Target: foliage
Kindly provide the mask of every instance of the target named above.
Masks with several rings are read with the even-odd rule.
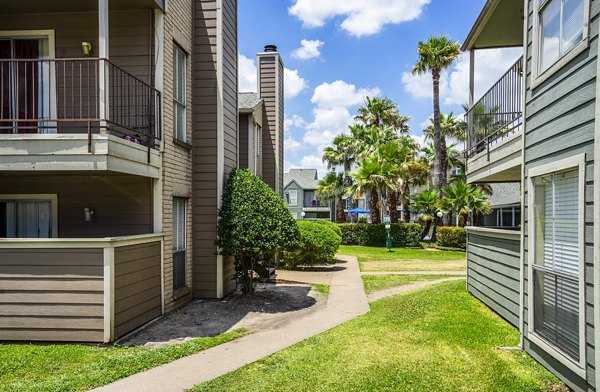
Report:
[[[39,392],[44,391],[84,391],[110,383],[120,379],[152,368],[233,340],[247,334],[246,330],[239,329],[211,337],[201,337],[182,343],[172,344],[159,348],[110,346],[110,347],[70,344],[37,345],[29,344],[0,344],[0,390],[7,391]]]
[[[500,317],[496,316],[466,291],[464,281],[438,284],[425,289],[397,295],[372,303],[370,312],[328,331],[218,378],[195,387],[192,391],[245,391],[412,391],[507,391],[562,391],[567,389],[557,378],[527,354],[519,350],[502,351],[492,349],[498,346],[518,346],[519,332]]]
[[[387,233],[383,224],[376,225],[370,224],[353,224],[350,223],[338,225],[342,232],[342,245],[355,245],[381,247],[386,247]],[[391,234],[394,247],[418,247],[420,240],[419,235],[420,225],[411,223],[396,223],[391,225]]]
[[[419,221],[422,225],[422,230],[420,235],[420,239],[423,240],[428,234],[430,230],[432,222],[435,221],[437,212],[440,210],[439,206],[438,193],[436,189],[433,189],[419,193],[413,196],[414,203],[411,210],[417,215]]]
[[[336,222],[345,222],[345,216],[343,198],[345,194],[346,190],[344,183],[344,177],[343,173],[329,172],[324,178],[319,181],[316,191],[319,197],[323,200],[327,202],[335,201],[336,207]]]
[[[339,236],[341,237],[342,236],[342,232],[338,224],[332,222],[327,220],[322,219],[318,219],[313,222],[315,223],[324,225],[328,227],[332,230]]]
[[[365,100],[365,105],[357,109],[359,114],[354,118],[366,125],[375,126],[381,126],[392,129],[401,134],[406,134],[409,130],[408,122],[410,121],[410,117],[402,116],[399,112],[397,105],[387,97],[380,98],[376,97],[371,98],[367,96]]]
[[[234,257],[236,266],[236,278],[245,293],[252,293],[254,289],[253,271],[257,270],[261,265],[272,260],[277,253],[294,245],[296,240],[299,236],[296,223],[283,200],[257,176],[245,169],[234,169],[223,187],[222,206],[218,212],[218,238],[216,242],[221,255]]]
[[[486,214],[491,212],[492,208],[487,196],[481,188],[470,185],[463,181],[456,181],[445,188],[445,196],[441,202],[441,208],[447,212],[455,210],[459,217],[459,226],[463,227],[467,224],[470,214]]]
[[[306,220],[302,220],[297,222],[299,230],[299,237],[295,248],[285,252],[279,264],[280,268],[291,269],[300,266],[307,266],[317,264],[329,263],[335,260],[335,255],[341,243],[341,237],[331,228],[326,224],[314,222]]]
[[[448,247],[466,249],[466,229],[462,227],[446,226],[439,226],[437,229],[437,244],[442,247]]]
[[[355,196],[361,196],[367,194],[370,196],[370,210],[372,223],[377,224],[381,222],[380,213],[380,195],[385,194],[389,188],[393,186],[391,180],[394,170],[393,164],[387,163],[382,163],[375,157],[371,157],[360,162],[357,169],[351,174],[355,182],[348,191],[348,194]]]

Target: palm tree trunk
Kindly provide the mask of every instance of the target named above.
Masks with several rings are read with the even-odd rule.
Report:
[[[374,224],[380,224],[381,222],[379,204],[379,196],[377,190],[374,190],[370,192],[371,203],[370,208],[371,218],[371,222]]]
[[[431,221],[427,221],[424,225],[422,230],[420,236],[421,241],[425,240],[424,239],[428,234],[430,230],[431,226]]]
[[[434,146],[435,150],[434,163],[434,187],[438,189],[439,195],[441,198],[443,195],[443,187],[445,183],[445,173],[443,173],[441,134],[440,117],[439,91],[440,75],[440,70],[432,70],[433,86],[433,99],[434,111],[433,115],[434,119]]]
[[[409,186],[407,181],[405,181],[402,186],[402,188],[400,197],[402,212],[402,222],[407,223],[411,222],[410,221],[410,209],[409,211],[410,206],[409,193],[410,191]]]
[[[398,223],[399,219],[398,209],[397,208],[398,196],[398,192],[394,190],[390,190],[388,193],[388,201],[390,212],[390,219],[391,223]]]
[[[346,217],[344,212],[343,197],[344,196],[340,195],[338,197],[337,195],[336,206],[336,222],[341,223],[345,223],[346,221]]]

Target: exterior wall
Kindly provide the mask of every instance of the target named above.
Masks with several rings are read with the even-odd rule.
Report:
[[[0,195],[13,194],[56,194],[58,201],[58,236],[62,238],[83,238],[108,237],[149,233],[153,232],[152,187],[152,179],[137,176],[123,175],[106,175],[102,176],[79,172],[68,175],[57,175],[29,173],[11,174],[0,174]],[[91,208],[95,210],[93,222],[85,222],[83,212],[84,208]]]
[[[287,204],[287,198],[285,195],[289,193],[290,190],[297,190],[297,206],[292,206],[288,205],[288,208],[292,214],[296,214],[297,219],[301,219],[301,212],[303,211],[304,191],[296,182],[292,182],[288,185],[287,185],[284,191],[284,200],[286,200],[286,206]]]
[[[187,124],[186,140],[190,142],[192,138],[192,80],[191,63],[193,25],[192,20],[192,0],[171,0],[169,4],[169,10],[164,16],[164,52],[163,129],[162,207],[163,218],[162,225],[162,230],[164,234],[164,267],[165,311],[167,312],[191,299],[192,275],[192,204],[190,199],[192,192],[192,152],[190,143],[183,143],[174,139],[173,92],[174,88],[173,77],[173,55],[174,45],[177,45],[188,54],[188,63],[186,68],[187,86],[186,98],[187,108]],[[187,288],[177,293],[173,291],[173,197],[187,198],[187,239],[188,249],[186,253],[187,263],[186,284]]]
[[[264,100],[262,136],[263,136],[262,147],[262,179],[281,196],[283,195],[283,164],[284,157],[283,148],[283,136],[284,112],[283,95],[284,87],[283,80],[284,72],[283,63],[277,52],[258,53],[257,63],[258,67],[258,92],[260,97]]]
[[[102,342],[104,335],[103,314],[104,308],[103,285],[103,249],[31,249],[0,249],[0,328],[0,340],[34,340],[59,341]]]
[[[153,15],[151,10],[138,10],[134,11],[110,11],[109,16],[109,33],[110,55],[111,61],[128,72],[138,77],[147,83],[152,84],[153,45],[152,21]],[[98,13],[94,12],[31,14],[24,15],[4,14],[0,11],[0,30],[55,30],[56,58],[78,58],[83,57],[81,44],[82,40],[92,42],[92,57],[98,57]]]
[[[192,63],[193,81],[192,103],[193,185],[192,197],[193,209],[193,296],[213,298],[224,296],[235,288],[233,280],[233,262],[215,255],[217,250],[215,244],[216,236],[217,210],[220,204],[221,189],[226,175],[237,163],[237,123],[238,119],[237,104],[237,0],[223,0],[221,10],[217,9],[217,0],[194,0],[194,25]]]
[[[599,2],[591,0],[591,8],[589,28],[589,47],[536,87],[532,87],[532,69],[533,1],[528,1],[526,69],[526,89],[524,159],[525,178],[523,184],[528,183],[527,171],[541,165],[583,153],[586,157],[585,182],[585,267],[584,273],[586,306],[584,310],[586,323],[586,363],[587,378],[583,379],[567,368],[547,353],[526,338],[529,329],[528,310],[528,241],[531,234],[529,229],[528,212],[531,206],[527,205],[527,199],[523,210],[525,291],[524,312],[524,322],[525,348],[534,357],[577,390],[592,390],[595,384],[594,347],[594,303],[593,299],[594,281],[593,260],[594,254],[593,219],[594,173],[593,167],[594,155],[594,128],[597,67]]]
[[[467,271],[467,288],[470,293],[508,321],[514,326],[518,328],[519,322],[520,292],[520,232],[514,232],[476,228],[468,228]]]
[[[162,311],[161,300],[161,241],[121,247],[114,249],[114,261],[115,265],[114,280],[115,293],[114,302],[114,337],[118,338],[161,315]]]
[[[239,125],[239,168],[249,168],[251,164],[251,158],[249,154],[249,145],[252,141],[250,139],[252,135],[249,129],[249,122],[252,114],[246,113],[240,113],[238,121]]]

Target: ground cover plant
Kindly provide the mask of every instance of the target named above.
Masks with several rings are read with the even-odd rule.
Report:
[[[362,276],[365,292],[368,294],[378,291],[390,288],[408,285],[414,283],[424,281],[433,281],[452,277],[456,277],[459,275],[364,275]]]
[[[425,289],[391,297],[371,304],[371,312],[231,373],[195,387],[193,391],[450,391],[534,391],[563,390],[563,384],[524,352],[493,349],[500,346],[516,346],[519,342],[519,332],[488,309],[465,291],[463,281],[439,284]]]
[[[362,271],[459,271],[466,270],[466,252],[442,251],[435,249],[424,249],[394,248],[392,252],[388,252],[385,248],[354,246],[340,246],[338,254],[357,256]]]
[[[117,380],[233,340],[244,335],[247,331],[240,329],[212,337],[197,338],[184,343],[173,344],[158,348],[134,347],[103,347],[88,345],[67,344],[59,345],[8,344],[0,345],[0,391],[30,392],[57,391],[81,391],[104,385]]]

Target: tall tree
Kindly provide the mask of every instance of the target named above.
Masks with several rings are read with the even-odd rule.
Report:
[[[452,40],[445,35],[433,36],[426,41],[418,41],[418,59],[412,70],[413,74],[422,74],[429,73],[432,75],[433,87],[433,111],[434,133],[433,138],[435,150],[433,185],[439,190],[441,194],[446,183],[446,173],[442,171],[443,163],[441,139],[440,114],[440,105],[439,101],[440,91],[439,87],[441,71],[449,67],[460,54],[459,45],[457,42]]]
[[[359,162],[356,170],[352,174],[354,182],[347,193],[353,195],[360,196],[368,194],[370,198],[370,206],[371,222],[377,224],[381,224],[381,196],[386,194],[387,191],[392,185],[389,179],[394,169],[392,165],[380,162],[376,157],[370,157]]]
[[[344,184],[344,177],[343,173],[329,172],[323,179],[319,181],[317,191],[318,196],[325,201],[335,201],[336,209],[336,222],[345,222],[346,218],[344,208],[343,198],[347,189]]]
[[[421,240],[422,240],[429,234],[432,224],[436,219],[436,215],[439,210],[439,206],[438,193],[436,189],[432,189],[420,193],[413,196],[413,200],[414,202],[412,208],[413,213],[417,214],[418,218],[422,225]]]
[[[442,159],[442,171],[446,176],[449,169],[458,164],[459,160],[460,152],[454,148],[457,144],[452,144],[448,147],[448,139],[462,142],[466,140],[466,124],[461,120],[454,116],[452,112],[448,114],[440,113],[440,133],[441,131],[440,147]],[[431,125],[424,130],[425,138],[434,141],[434,122],[433,118],[430,118]]]
[[[371,98],[367,96],[365,100],[365,105],[358,108],[358,115],[354,118],[357,120],[368,126],[372,126],[386,128],[390,128],[398,134],[408,134],[410,117],[401,115],[396,104],[387,97],[382,98],[376,97]]]
[[[323,162],[326,162],[329,169],[339,167],[343,168],[344,174],[344,185],[349,188],[352,184],[352,177],[350,176],[350,172],[355,161],[354,138],[352,135],[342,134],[335,137],[331,146],[325,147],[323,155]]]
[[[402,185],[401,172],[407,160],[412,156],[414,143],[412,138],[408,136],[403,137],[396,139],[386,144],[379,146],[377,153],[379,161],[384,164],[389,164],[391,169],[386,173],[390,185],[387,190],[386,201],[388,207],[391,223],[399,223],[398,207],[399,191]]]
[[[445,188],[445,195],[441,202],[442,209],[447,212],[453,210],[457,212],[459,218],[458,225],[463,227],[468,223],[470,214],[485,214],[490,213],[492,209],[487,196],[480,188],[473,186],[462,181],[457,181]]]

